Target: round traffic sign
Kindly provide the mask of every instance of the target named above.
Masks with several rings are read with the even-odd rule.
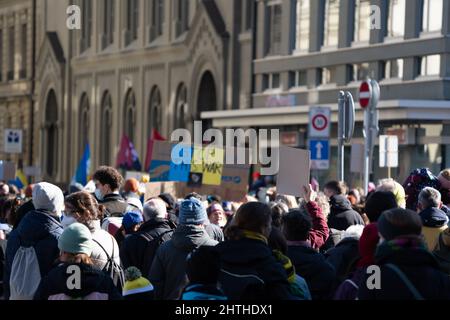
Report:
[[[312,119],[312,125],[315,130],[320,131],[324,130],[327,128],[328,124],[328,120],[326,116],[322,114],[316,114]]]
[[[359,102],[362,108],[364,109],[369,106],[372,96],[372,90],[371,85],[369,81],[365,81],[361,84],[359,92]]]

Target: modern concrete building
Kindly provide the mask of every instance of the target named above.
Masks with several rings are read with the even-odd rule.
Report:
[[[200,118],[200,113],[209,110],[224,110],[234,108],[248,108],[251,96],[251,58],[252,54],[250,1],[210,0],[78,0],[74,1],[58,0],[39,0],[38,13],[42,18],[40,27],[43,31],[38,39],[37,78],[37,107],[39,111],[39,153],[35,156],[36,164],[42,167],[43,179],[60,183],[68,183],[81,157],[86,143],[90,143],[92,168],[105,164],[114,165],[121,137],[124,133],[128,135],[139,153],[141,162],[145,160],[147,142],[153,127],[166,137],[175,128],[192,127],[193,121]],[[78,5],[81,10],[81,30],[69,30],[66,24],[67,16],[66,11],[69,5]]]
[[[359,84],[368,77],[379,81],[381,88],[381,100],[379,104],[380,133],[396,133],[400,139],[399,168],[392,171],[394,176],[404,179],[414,167],[428,166],[437,174],[442,167],[450,167],[450,1],[446,0],[272,0],[256,2],[256,55],[253,60],[254,86],[251,108],[243,110],[204,112],[201,118],[212,120],[213,126],[221,128],[234,127],[280,128],[289,137],[300,136],[293,144],[303,147],[307,146],[307,134],[308,114],[310,106],[328,106],[332,108],[331,171],[314,172],[322,181],[336,177],[337,96],[340,90],[349,90],[357,101]],[[363,113],[357,102],[355,138],[351,144],[362,142],[362,129]],[[360,176],[350,173],[350,144],[346,150],[346,180],[358,184]],[[374,152],[374,179],[387,176],[387,170],[378,168],[378,148]],[[380,27],[371,29],[372,21]]]

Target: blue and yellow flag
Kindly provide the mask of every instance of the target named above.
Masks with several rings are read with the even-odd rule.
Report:
[[[87,184],[90,170],[90,150],[89,143],[87,143],[85,149],[84,153],[80,161],[74,176],[73,176],[71,184],[79,183],[84,186]]]

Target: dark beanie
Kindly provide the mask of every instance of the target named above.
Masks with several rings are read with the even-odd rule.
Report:
[[[158,197],[164,201],[166,203],[168,210],[172,210],[175,208],[176,204],[176,199],[169,193],[161,193]]]
[[[398,206],[397,202],[393,193],[386,191],[376,191],[369,195],[368,199],[366,201],[365,208],[365,212],[369,218],[370,222],[376,222],[379,218],[382,213],[387,210],[397,208]]]
[[[377,223],[378,231],[385,240],[389,241],[400,236],[409,235],[421,235],[422,229],[422,223],[420,218],[418,214],[413,211],[408,209],[396,208],[384,212],[379,218]]]

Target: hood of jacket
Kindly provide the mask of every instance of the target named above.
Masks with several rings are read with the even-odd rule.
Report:
[[[448,218],[446,214],[446,213],[439,209],[434,207],[430,207],[420,212],[419,214],[421,218],[423,225],[427,227],[438,228],[443,226],[448,223]]]
[[[100,270],[92,266],[84,264],[69,264],[63,263],[51,271],[47,277],[49,292],[50,296],[54,296],[64,294],[74,299],[81,298],[86,296],[94,292],[102,294],[110,294],[112,289],[112,288],[109,282],[109,278]],[[73,272],[69,272],[68,267],[72,265],[75,265],[79,267],[81,272],[81,281],[79,289],[75,288],[71,289],[67,286],[67,281],[70,276],[73,276]]]
[[[330,209],[332,213],[335,212],[337,213],[342,212],[349,210],[353,210],[350,202],[345,196],[339,195],[335,195],[330,198]]]
[[[271,249],[262,241],[254,239],[247,238],[243,238],[239,240],[231,240],[223,242],[216,246],[216,248],[220,254],[221,259],[224,263],[246,265],[252,265],[260,263],[269,259],[274,259],[272,253]]]
[[[212,246],[217,244],[217,241],[211,239],[204,228],[200,226],[196,225],[179,225],[175,230],[173,234],[171,239],[174,246],[179,249],[183,250],[190,251],[203,245],[208,245]]]
[[[420,236],[402,236],[389,241],[385,241],[378,245],[375,255],[375,262],[378,264],[382,264],[391,263],[397,265],[427,266],[438,268],[438,262],[428,250],[424,241]]]
[[[143,223],[140,227],[138,231],[139,232],[148,232],[155,229],[167,229],[167,230],[176,228],[176,225],[171,221],[167,219],[158,218],[154,218]]]
[[[26,215],[22,220],[20,224],[17,229],[17,232],[20,239],[22,245],[33,245],[39,241],[47,237],[49,234],[62,233],[63,228],[58,218],[54,216],[47,212],[40,210],[33,210]]]

